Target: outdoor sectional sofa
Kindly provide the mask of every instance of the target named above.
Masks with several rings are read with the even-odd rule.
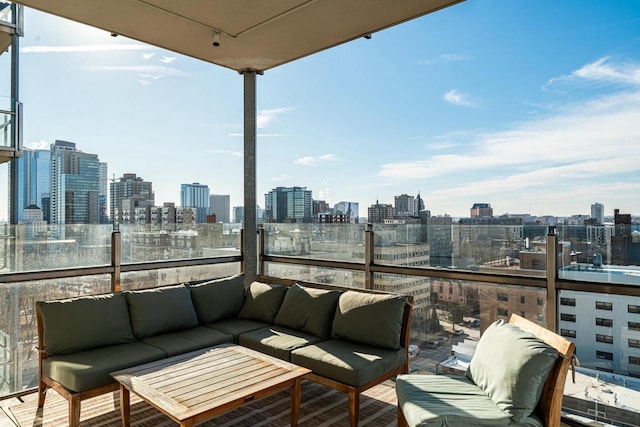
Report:
[[[369,291],[318,287],[308,284],[278,284],[256,281],[245,287],[243,274],[232,277],[195,284],[186,284],[36,303],[39,353],[39,407],[44,404],[47,388],[53,388],[69,401],[69,426],[78,426],[81,401],[119,388],[109,373],[128,367],[225,343],[236,343],[311,369],[311,373],[306,378],[347,393],[351,426],[357,426],[359,413],[359,394],[374,385],[408,371],[407,351],[411,313],[411,297]]]

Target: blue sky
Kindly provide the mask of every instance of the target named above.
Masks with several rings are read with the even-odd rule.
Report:
[[[307,186],[316,198],[334,204],[343,200],[359,202],[362,216],[374,201],[392,204],[394,195],[420,193],[433,215],[468,216],[473,202],[491,202],[495,214],[522,213],[560,215],[589,214],[592,202],[604,203],[606,216],[616,207],[624,213],[640,214],[640,2],[583,0],[470,0],[373,35],[270,70],[258,78],[257,204],[264,206],[264,194],[276,186]],[[180,183],[206,183],[213,194],[231,194],[231,206],[242,205],[243,77],[233,71],[27,9],[21,48],[20,98],[24,104],[24,145],[47,147],[57,139],[75,142],[80,150],[96,154],[109,165],[109,174],[134,173],[153,183],[158,206],[166,201],[179,202]],[[1,86],[0,95],[5,96],[9,86]],[[7,211],[0,203],[0,218]]]

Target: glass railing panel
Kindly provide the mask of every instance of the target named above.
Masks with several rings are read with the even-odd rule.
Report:
[[[362,224],[274,224],[268,223],[263,225],[265,232],[265,255],[291,256],[316,259],[352,262],[363,262],[365,251],[365,233],[366,225]]]
[[[576,373],[576,382],[567,379],[565,390],[564,409],[574,414],[611,422],[615,425],[634,425],[640,406],[637,398],[640,394],[640,298],[626,296],[562,290],[558,296],[558,333],[575,343],[577,356],[580,365]]]
[[[0,226],[0,263],[3,272],[14,272],[108,265],[111,261],[111,233],[112,229],[110,225],[53,225],[40,222],[36,224],[4,225]]]
[[[13,17],[12,2],[0,1],[0,25],[5,24],[9,24],[9,25],[13,24],[14,19]]]
[[[110,275],[99,275],[72,278],[5,284],[0,284],[0,300],[4,302],[0,313],[0,396],[37,386],[38,377],[37,326],[35,312],[35,301],[62,299],[85,295],[107,293],[110,289]],[[74,333],[72,329],[68,333]]]
[[[459,373],[463,371],[473,355],[476,344],[484,330],[499,318],[508,321],[512,313],[520,315],[541,325],[546,327],[546,290],[541,288],[513,285],[502,285],[462,280],[442,279],[403,275],[378,274],[374,275],[374,289],[413,296],[413,311],[411,331],[411,344],[419,347],[419,354],[411,358],[413,370],[443,373]]]
[[[365,288],[365,277],[363,272],[350,270],[314,266],[304,265],[297,265],[269,262],[265,264],[265,270],[264,274],[267,276],[278,277],[307,282],[324,284],[352,288]]]
[[[161,225],[119,225],[122,238],[122,263],[166,260],[187,259],[205,257],[240,255],[241,237],[239,230],[226,227],[222,224],[190,224],[165,226]]]
[[[240,273],[240,263],[226,263],[211,265],[207,265],[160,269],[121,273],[121,290],[129,290],[144,289],[177,284],[203,281],[232,276]]]
[[[449,221],[443,222],[441,218],[436,218],[431,222],[424,224],[374,224],[374,259],[377,264],[417,267],[435,267],[495,273],[524,274],[528,276],[544,276],[546,268],[546,226],[534,227],[515,225],[453,224]]]

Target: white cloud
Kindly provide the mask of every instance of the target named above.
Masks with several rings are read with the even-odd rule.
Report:
[[[185,74],[182,71],[176,68],[151,65],[136,65],[132,66],[99,66],[85,67],[90,70],[103,71],[130,72],[133,72],[146,75],[163,76],[180,76]]]
[[[155,53],[144,53],[143,52],[142,57],[144,60],[148,60],[155,56]]]
[[[263,128],[267,126],[273,122],[277,120],[280,115],[293,109],[291,108],[276,108],[274,109],[262,110],[258,112],[257,117],[257,128]]]
[[[418,63],[422,65],[429,65],[433,64],[454,62],[465,61],[470,61],[474,59],[474,56],[465,54],[453,53],[448,53],[439,55],[435,58],[418,60]]]
[[[160,62],[167,64],[170,64],[176,61],[177,58],[175,57],[171,57],[163,56],[160,60]]]
[[[574,71],[569,75],[551,78],[544,87],[546,89],[554,85],[563,84],[574,84],[588,82],[628,85],[632,86],[636,86],[640,85],[640,65],[632,63],[623,64],[621,63],[612,63],[609,57],[603,57]]]
[[[20,53],[76,53],[117,51],[124,51],[147,50],[153,49],[153,47],[141,44],[95,44],[93,45],[80,45],[58,46],[26,46],[20,48]]]
[[[455,105],[469,107],[473,105],[469,99],[468,95],[462,93],[456,89],[452,89],[443,95],[443,100],[450,103]]]
[[[319,156],[315,157],[311,156],[306,156],[295,160],[294,163],[299,165],[308,166],[314,166],[322,162],[338,160],[336,156],[332,154],[326,154]]]
[[[147,86],[152,84],[153,83],[147,80],[140,79],[139,78],[138,83],[143,86]]]
[[[39,140],[41,141],[33,141],[25,145],[25,149],[26,148],[34,150],[45,150],[50,148],[50,144],[43,140]]]
[[[291,176],[286,174],[281,174],[283,175],[274,176],[270,179],[275,182],[279,182],[288,180],[292,178]]]

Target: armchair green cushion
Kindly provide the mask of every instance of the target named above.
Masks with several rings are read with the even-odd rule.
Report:
[[[497,406],[511,417],[513,421],[520,422],[532,414],[541,395],[546,379],[558,356],[557,351],[532,334],[528,333],[513,325],[502,320],[498,320],[486,329],[478,343],[476,351],[466,372],[467,376],[486,393]]]

